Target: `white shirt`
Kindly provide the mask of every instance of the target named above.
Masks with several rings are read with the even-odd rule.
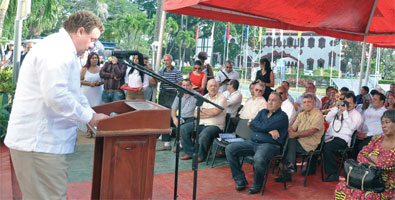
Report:
[[[80,65],[76,50],[69,34],[62,28],[59,32],[51,35],[39,42],[29,53],[26,57],[22,65],[19,76],[18,83],[8,127],[5,143],[9,148],[22,151],[28,151],[49,153],[56,154],[64,154],[73,153],[77,135],[77,129],[79,122],[88,123],[92,118],[94,112],[90,107],[86,98],[83,94],[80,85]]]
[[[362,123],[362,117],[358,111],[354,109],[351,111],[344,111],[343,114],[343,120],[342,124],[340,118],[335,120],[335,119],[335,117],[339,110],[337,107],[335,109],[331,110],[328,114],[325,119],[329,124],[329,127],[325,136],[325,142],[329,142],[329,141],[333,140],[334,136],[342,139],[350,146],[351,142],[351,138],[354,131],[358,129]],[[337,131],[340,130],[336,134],[335,130]],[[334,119],[335,121],[333,126],[333,121]]]
[[[223,74],[221,71],[218,71],[215,80],[220,84],[229,77],[228,78],[232,80],[239,80],[239,75],[237,71],[233,70],[229,73],[225,70],[221,70],[224,72]],[[227,90],[227,85],[225,84],[221,84],[223,85],[220,85],[219,92],[223,93],[224,92]],[[224,73],[228,76],[226,77],[224,74]]]
[[[259,111],[260,111],[267,108],[267,103],[264,97],[260,96],[261,97],[256,97],[255,99],[251,98],[247,100],[242,109],[240,112],[240,119],[246,119],[251,120],[255,118]]]
[[[127,79],[125,79],[125,81],[128,85],[128,87],[133,88],[138,88],[143,87],[143,90],[146,90],[148,88],[149,84],[149,76],[146,74],[144,74],[144,81],[141,80],[141,78],[140,74],[138,70],[134,70],[131,74],[129,74]]]
[[[231,95],[228,90],[223,93],[223,94],[227,100],[227,113],[231,113],[231,118],[236,117],[237,113],[238,110],[241,105],[242,101],[242,94],[238,90],[232,93]]]
[[[283,101],[281,106],[281,110],[285,112],[287,114],[289,122],[289,125],[293,124],[294,121],[296,116],[296,111],[294,107],[294,106],[288,98],[287,100]]]
[[[368,137],[378,135],[382,135],[383,133],[381,121],[381,117],[386,110],[387,110],[384,105],[380,108],[376,110],[373,106],[371,106],[366,110],[365,110],[362,116],[363,120],[363,124],[361,128],[361,132],[366,133]]]

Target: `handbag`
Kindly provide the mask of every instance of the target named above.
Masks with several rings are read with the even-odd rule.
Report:
[[[378,167],[373,166],[366,163],[359,163],[353,159],[347,159],[344,164],[344,176],[346,180],[347,187],[357,189],[363,191],[372,191],[376,193],[382,193],[385,189],[385,183],[382,178],[382,169]]]

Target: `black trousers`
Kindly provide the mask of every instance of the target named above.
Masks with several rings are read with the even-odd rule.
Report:
[[[356,160],[359,153],[363,148],[365,146],[369,143],[372,137],[371,136],[369,137],[364,138],[366,139],[360,140],[357,139],[355,144],[352,156]]]
[[[335,153],[339,150],[343,150],[343,149],[347,148],[347,144],[343,139],[336,137],[333,140],[327,143],[325,143],[323,150],[324,160],[325,172],[330,175],[339,173],[338,172],[337,169],[338,168],[337,165],[335,157]]]

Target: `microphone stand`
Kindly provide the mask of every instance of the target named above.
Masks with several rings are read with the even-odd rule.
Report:
[[[213,105],[221,110],[224,110],[224,108],[217,104],[216,104],[200,95],[186,89],[170,81],[156,73],[132,61],[128,61],[134,65],[130,64],[121,57],[119,62],[124,64],[139,71],[143,72],[152,77],[159,80],[163,83],[165,83],[177,89],[178,93],[179,101],[179,107],[178,124],[176,136],[176,161],[175,172],[174,195],[174,200],[176,200],[178,196],[177,194],[178,180],[179,151],[179,145],[181,110],[181,103],[182,95],[186,93],[192,96],[197,99],[197,116],[194,122],[194,128],[193,133],[195,145],[195,151],[193,155],[192,169],[194,172],[193,196],[194,200],[196,199],[197,177],[198,163],[199,137],[199,131],[200,109],[201,105],[205,102]]]

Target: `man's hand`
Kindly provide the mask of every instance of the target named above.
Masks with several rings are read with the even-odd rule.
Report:
[[[289,131],[288,133],[288,137],[291,139],[296,138],[298,137],[298,133],[293,131]]]
[[[96,127],[99,121],[105,119],[109,118],[109,116],[101,113],[94,113],[92,118],[90,122],[89,121],[89,125],[93,126],[91,127]]]
[[[177,118],[173,118],[173,122],[176,127],[178,126],[178,119]]]
[[[357,136],[358,140],[363,140],[367,137],[367,133],[358,132]]]
[[[276,140],[280,137],[279,132],[277,130],[273,130],[268,133],[271,134],[273,139]]]

